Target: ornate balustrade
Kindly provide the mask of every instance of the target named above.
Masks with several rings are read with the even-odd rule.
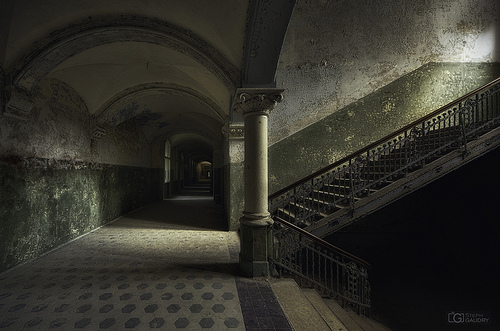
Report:
[[[275,222],[273,228],[274,248],[269,258],[272,265],[281,274],[288,273],[299,279],[299,283],[310,285],[350,306],[361,314],[368,315],[370,310],[370,286],[368,280],[369,263],[330,244],[302,229],[330,215],[329,220],[333,220],[335,211],[345,208],[354,211],[356,201],[397,180],[450,152],[459,149],[465,157],[468,153],[468,143],[500,125],[500,77],[490,83],[462,97],[415,122],[339,161],[269,196],[269,210]]]
[[[294,277],[300,285],[314,287],[324,295],[337,299],[344,306],[348,306],[360,314],[368,316],[370,312],[370,285],[368,281],[368,270],[370,266],[367,262],[334,246],[280,218],[276,217],[274,229],[274,247],[273,254],[270,259],[272,265],[282,276],[288,274]]]
[[[354,209],[356,201],[383,187],[451,151],[460,148],[467,154],[467,142],[500,125],[499,78],[490,83],[443,107],[415,122],[339,161],[269,196],[269,210],[271,215],[279,217],[300,227],[306,227],[342,208]]]

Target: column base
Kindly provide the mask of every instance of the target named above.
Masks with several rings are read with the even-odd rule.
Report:
[[[260,215],[246,213],[240,220],[241,243],[240,260],[240,266],[241,270],[246,276],[253,277],[266,277],[270,275],[269,265],[268,261],[272,243],[271,241],[272,233],[271,226],[273,222],[268,213]]]
[[[273,225],[274,223],[269,213],[260,214],[243,212],[244,216],[243,215],[240,219],[240,223],[243,225],[250,227],[267,227]]]
[[[240,254],[240,267],[241,271],[245,276],[252,277],[268,277],[270,274],[270,267],[269,262],[265,261],[247,261],[243,259]]]

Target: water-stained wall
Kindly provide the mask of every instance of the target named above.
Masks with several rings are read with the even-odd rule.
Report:
[[[92,121],[83,102],[75,91],[62,82],[54,79],[46,79],[41,82],[32,98],[32,109],[24,116],[13,116],[7,110],[0,115],[0,214],[0,271],[5,270],[21,262],[34,258],[47,251],[98,227],[129,211],[159,198],[162,170],[151,167],[151,149],[140,129],[132,120],[108,129],[105,136],[98,140],[92,138]]]
[[[500,61],[500,6],[497,0],[456,0],[396,1],[392,0],[368,1],[298,0],[294,9],[284,43],[276,76],[277,87],[285,89],[284,99],[272,112],[269,119],[269,144],[270,193],[305,176],[409,123],[425,113],[434,110],[498,74],[481,65]]]
[[[273,145],[269,149],[269,186],[270,194],[364,147],[417,120],[427,114],[500,76],[500,63],[429,63],[359,100]]]
[[[431,62],[499,62],[500,58],[500,5],[497,0],[382,0],[377,1],[299,0],[294,9],[283,46],[276,78],[277,87],[285,89],[284,100],[272,113],[269,120],[269,141],[273,144],[364,97],[397,79]]]
[[[226,215],[229,230],[234,231],[239,229],[239,219],[243,216],[244,206],[244,128],[242,124],[232,124],[227,127],[225,152],[223,172],[224,176],[223,189],[223,195],[222,200]]]

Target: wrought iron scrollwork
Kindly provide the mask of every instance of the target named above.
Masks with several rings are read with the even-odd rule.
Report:
[[[477,108],[477,101],[469,98],[459,110],[460,117],[463,124],[467,130],[468,131],[470,131],[475,125],[475,111]]]
[[[416,163],[420,160],[422,152],[419,144],[421,142],[425,132],[420,126],[414,126],[410,131],[409,135],[406,139],[407,159],[407,164],[410,165]]]
[[[290,208],[289,215],[291,219],[305,219],[334,206],[338,208],[348,208],[349,201],[353,203],[355,196],[382,183],[414,170],[413,168],[442,155],[446,152],[457,149],[462,143],[465,147],[464,156],[467,151],[467,139],[485,132],[485,128],[491,129],[500,126],[500,103],[499,99],[500,79],[484,88],[459,99],[386,138],[330,166],[323,171],[301,181],[292,187],[274,195],[270,202],[271,213],[280,208]],[[339,254],[338,250],[326,251],[304,239],[306,231],[296,227],[275,227],[275,248],[272,262],[282,272],[288,272],[329,294],[342,299],[362,314],[369,312],[371,291],[366,264],[351,255]],[[320,226],[336,224],[337,220],[334,213],[328,215],[326,222]]]
[[[363,175],[367,172],[367,158],[364,156],[358,156],[351,165],[350,169],[351,179],[351,187],[352,197],[355,197],[361,195],[363,191],[365,180]]]

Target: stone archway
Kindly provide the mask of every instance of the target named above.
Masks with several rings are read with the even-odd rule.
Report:
[[[83,22],[66,29],[53,33],[50,41],[43,45],[20,61],[11,74],[13,84],[22,89],[29,91],[44,77],[58,65],[74,55],[91,48],[110,43],[123,42],[129,41],[151,43],[173,49],[193,59],[202,65],[225,84],[229,90],[233,90],[239,79],[239,71],[219,52],[212,46],[190,31],[174,25],[148,18],[120,16]]]

